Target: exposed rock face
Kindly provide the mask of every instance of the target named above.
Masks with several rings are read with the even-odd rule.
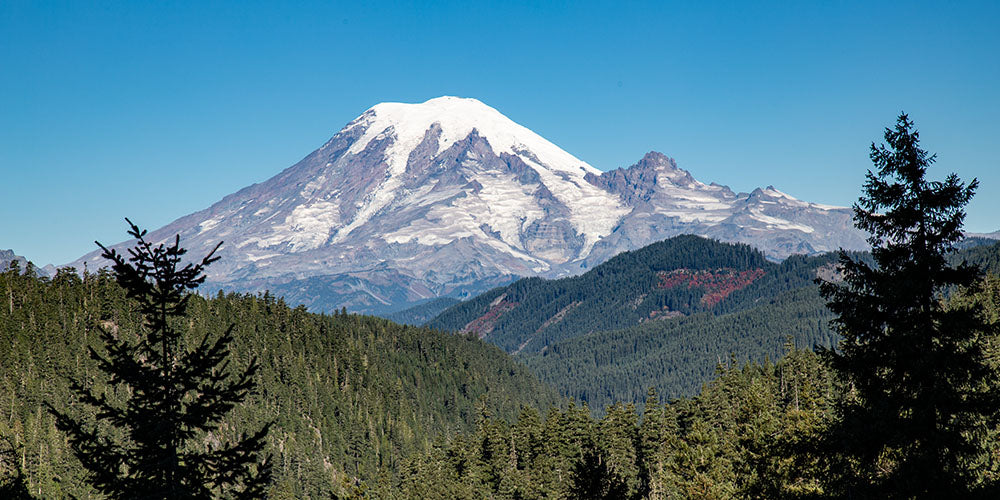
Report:
[[[661,153],[649,153],[635,166],[603,173],[477,100],[443,97],[420,104],[382,103],[368,110],[310,155],[267,181],[244,188],[200,212],[185,216],[149,235],[156,242],[179,233],[191,256],[200,256],[222,239],[221,260],[210,268],[209,288],[248,291],[267,290],[317,310],[347,309],[383,314],[435,296],[467,297],[520,276],[559,276],[577,273],[621,252],[681,233],[692,233],[757,245],[774,258],[838,248],[864,248],[863,238],[850,225],[850,210],[801,202],[772,188],[739,195],[724,186],[702,184]],[[71,264],[81,268],[84,261],[100,264],[96,251]]]
[[[25,257],[15,254],[11,248],[6,250],[0,250],[0,272],[7,272],[11,267],[12,263],[16,262],[19,270],[23,273],[27,271],[29,263],[32,265],[32,272],[39,276],[52,276],[55,272],[55,268],[49,265],[42,268],[34,267],[34,264],[29,262]]]
[[[762,249],[770,258],[781,259],[796,253],[816,253],[839,249],[862,249],[867,247],[863,234],[853,227],[850,209],[800,201],[770,186],[749,193],[735,193],[727,187],[715,184],[706,185],[693,178],[689,172],[679,168],[674,160],[656,152],[650,152],[636,164],[626,169],[618,169],[588,178],[591,182],[619,195],[632,208],[612,234],[604,238],[585,261],[586,267],[592,267],[621,251],[680,234],[696,234],[726,241],[747,243]]]

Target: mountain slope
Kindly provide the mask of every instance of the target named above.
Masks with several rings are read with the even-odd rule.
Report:
[[[400,461],[412,452],[428,449],[436,436],[473,430],[479,407],[501,418],[512,419],[523,404],[543,408],[560,402],[555,393],[498,349],[474,338],[397,325],[383,319],[353,315],[321,315],[290,307],[279,299],[231,294],[208,299],[192,297],[185,325],[188,343],[198,343],[207,332],[217,335],[234,324],[231,360],[237,373],[255,356],[260,362],[256,392],[234,410],[217,432],[206,437],[206,447],[215,439],[229,439],[241,432],[259,429],[265,422],[275,421],[266,446],[276,470],[271,498],[329,498],[357,477],[368,479],[397,472]],[[52,280],[5,272],[0,273],[0,295],[6,299],[0,310],[0,409],[0,434],[23,446],[22,462],[32,490],[41,498],[88,497],[80,476],[81,468],[42,403],[75,412],[86,410],[71,393],[66,375],[89,381],[101,392],[105,380],[87,353],[87,346],[94,346],[95,327],[112,328],[127,336],[141,325],[133,305],[105,272],[82,277],[62,271]]]
[[[738,364],[750,360],[778,359],[784,354],[788,340],[799,348],[834,347],[839,338],[829,327],[830,314],[816,287],[811,285],[764,298],[754,307],[720,315],[705,312],[689,317],[660,322],[652,322],[621,330],[597,332],[556,342],[543,352],[524,356],[523,361],[542,380],[560,389],[563,395],[586,402],[593,408],[600,408],[617,401],[641,403],[651,386],[666,398],[690,396],[714,376],[717,365],[733,358]]]
[[[32,273],[41,276],[49,276],[53,270],[50,265],[43,268],[38,267],[24,257],[15,254],[13,250],[9,249],[7,250],[0,250],[0,272],[7,271],[12,265],[16,265],[21,272],[27,272],[29,265]]]
[[[800,201],[770,186],[748,193],[735,193],[726,186],[714,184],[706,185],[698,181],[687,171],[679,168],[674,160],[660,153],[650,152],[640,161],[626,169],[615,169],[587,179],[619,195],[632,209],[612,234],[601,240],[587,260],[586,265],[595,265],[625,249],[634,249],[679,234],[695,234],[724,241],[746,243],[760,249],[771,258],[782,259],[794,254],[811,254],[834,250],[867,248],[863,235],[853,227],[850,209]]]
[[[1000,230],[989,233],[966,233],[966,237],[975,238],[983,238],[993,240],[1000,240]]]
[[[794,256],[777,265],[752,285],[735,292],[715,308],[686,317],[647,322],[631,327],[571,336],[551,344],[541,352],[529,353],[521,358],[542,380],[559,388],[563,395],[589,403],[592,408],[599,408],[616,401],[642,402],[649,387],[655,387],[662,396],[675,397],[692,395],[714,375],[717,364],[735,358],[737,362],[750,361],[777,360],[786,351],[789,340],[799,348],[834,347],[840,338],[828,326],[832,316],[813,281],[817,276],[826,280],[837,279],[834,253],[814,257]],[[958,250],[948,258],[952,266],[967,262],[995,275],[1000,274],[1000,243]],[[855,254],[859,258],[869,258],[869,254]]]
[[[5,271],[15,262],[19,269],[25,269],[28,262],[23,256],[16,255],[13,250],[7,249],[9,250],[0,250],[0,270]]]
[[[329,311],[341,308],[386,314],[440,296],[465,298],[524,276],[554,277],[578,274],[621,252],[682,233],[698,234],[758,245],[771,259],[838,248],[861,248],[865,243],[849,224],[850,210],[801,202],[772,188],[736,194],[724,186],[702,184],[661,153],[650,153],[634,166],[603,173],[475,99],[441,97],[418,104],[382,103],[367,110],[306,158],[266,181],[243,189],[206,208],[150,233],[154,242],[179,234],[194,256],[205,253],[219,241],[227,242],[209,279],[210,288],[245,291],[269,290],[314,310]],[[91,269],[100,264],[96,251],[71,264],[79,269],[89,260]]]
[[[422,326],[437,316],[442,312],[460,302],[459,300],[449,297],[440,297],[416,305],[401,311],[387,315],[386,318],[397,323],[407,325]]]
[[[459,331],[474,332],[510,352],[525,353],[543,351],[550,343],[596,331],[619,329],[707,311],[725,312],[751,307],[754,301],[781,291],[807,285],[816,277],[815,270],[797,256],[780,265],[769,262],[762,253],[746,245],[722,243],[695,236],[679,236],[619,255],[579,276],[552,280],[529,278],[491,291],[448,309],[427,324],[431,327]]]

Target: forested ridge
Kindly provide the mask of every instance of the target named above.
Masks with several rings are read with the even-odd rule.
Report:
[[[500,350],[472,337],[398,325],[380,318],[352,315],[318,315],[269,296],[220,295],[210,298],[192,297],[186,322],[188,342],[199,340],[207,332],[220,332],[235,323],[230,368],[242,370],[254,355],[260,362],[256,391],[245,404],[237,407],[219,430],[206,437],[206,443],[235,439],[239,433],[274,420],[266,448],[274,464],[275,481],[269,491],[272,498],[328,498],[331,493],[351,491],[358,479],[367,483],[396,474],[405,456],[425,449],[441,435],[474,430],[478,405],[500,418],[512,418],[523,404],[544,408],[560,403],[555,393]],[[86,410],[68,388],[67,375],[101,386],[107,381],[88,356],[85,347],[95,344],[95,326],[101,325],[119,335],[130,335],[139,325],[133,306],[107,272],[81,276],[64,269],[51,279],[37,277],[15,268],[0,274],[0,433],[16,451],[16,466],[23,472],[30,491],[40,498],[57,498],[72,494],[88,499],[91,491],[83,485],[80,467],[43,403],[74,413]],[[0,457],[0,466],[11,464]]]
[[[429,322],[428,326],[449,330],[466,330],[475,332],[509,352],[537,352],[553,342],[590,332],[628,327],[658,317],[668,317],[674,314],[690,314],[711,309],[717,304],[701,301],[708,291],[704,285],[687,281],[677,286],[665,286],[667,274],[674,271],[712,272],[720,276],[733,276],[740,271],[758,271],[764,277],[778,266],[767,261],[761,252],[743,244],[728,244],[690,235],[682,235],[616,256],[580,276],[551,280],[527,278],[493,290],[448,309]],[[736,294],[735,287],[726,292]],[[749,289],[753,284],[741,283]]]
[[[778,360],[788,339],[805,348],[834,348],[840,337],[829,327],[832,316],[814,281],[818,278],[838,280],[837,255],[793,256],[778,264],[762,261],[755,256],[743,261],[742,247],[691,236],[672,238],[609,261],[611,267],[597,266],[587,276],[586,286],[576,286],[584,276],[548,281],[537,278],[525,279],[449,309],[429,324],[461,323],[477,312],[487,311],[502,296],[519,306],[497,312],[495,331],[484,336],[485,340],[502,342],[506,332],[526,332],[540,324],[564,303],[587,304],[571,310],[579,312],[560,325],[625,324],[629,327],[601,330],[585,326],[574,332],[567,331],[561,340],[550,339],[537,351],[523,349],[517,355],[542,380],[559,389],[563,395],[588,404],[598,412],[612,402],[630,402],[641,406],[648,388],[655,387],[663,397],[691,396],[713,376],[716,364],[734,354],[739,361]],[[644,289],[655,289],[664,269],[740,269],[763,269],[763,273],[746,286],[732,291],[714,306],[701,303],[707,289],[703,286],[680,286],[661,296],[663,300],[678,300],[676,310],[687,310],[692,314],[645,320],[614,294],[642,298]],[[949,261],[954,265],[966,262],[993,273],[1000,273],[1000,242],[978,241],[979,245],[967,247],[950,254]],[[537,303],[547,312],[531,317],[522,305]],[[603,312],[602,305],[624,307],[626,312]],[[853,258],[866,261],[872,258],[866,253],[853,253]],[[680,256],[662,254],[681,249]]]
[[[831,317],[814,287],[806,287],[786,292],[767,300],[755,308],[717,316],[707,313],[666,321],[648,323],[629,329],[595,333],[555,343],[542,353],[524,357],[524,362],[544,381],[548,382],[568,396],[598,409],[617,401],[641,404],[649,387],[670,398],[694,395],[703,383],[711,379],[716,365],[734,355],[740,361],[778,359],[783,351],[783,346],[789,339],[801,346],[834,347],[837,337],[828,326]]]
[[[848,498],[837,482],[856,474],[845,456],[845,438],[830,433],[841,417],[837,405],[853,399],[853,390],[837,376],[820,354],[798,348],[790,338],[781,347],[785,353],[774,362],[742,362],[734,357],[717,360],[713,377],[691,396],[665,400],[652,388],[647,389],[641,404],[616,402],[605,407],[597,419],[587,404],[542,412],[524,407],[515,421],[500,419],[483,410],[479,415],[475,432],[455,435],[406,461],[394,498],[610,499]],[[1000,469],[1000,421],[994,421],[975,435],[975,445],[986,458],[984,462],[967,464],[966,483],[955,486],[963,494],[950,498],[996,498]],[[957,291],[941,303],[947,311],[978,311],[994,326],[1000,319],[1000,278],[993,276],[969,289]],[[890,485],[886,495],[858,494],[855,498],[942,498],[946,497],[900,494],[899,485]],[[998,337],[989,338],[988,369],[1000,371],[1000,359],[997,355]],[[887,471],[903,456],[891,455],[880,457]],[[973,386],[960,389],[973,392],[988,389]],[[863,476],[860,480],[874,483],[879,477]],[[575,374],[583,377],[588,367]]]
[[[735,355],[739,361],[777,360],[788,340],[803,348],[834,348],[840,338],[830,327],[832,316],[814,281],[817,277],[836,278],[834,253],[817,256],[794,256],[787,259],[749,287],[736,291],[712,310],[674,319],[646,322],[632,328],[595,332],[553,343],[541,352],[520,356],[539,378],[557,388],[565,395],[599,409],[613,402],[642,403],[647,388],[654,387],[665,397],[691,396],[712,377],[717,363]],[[948,259],[954,266],[963,262],[978,266],[993,274],[1000,274],[1000,243],[991,242],[953,252]],[[869,255],[859,253],[852,256],[864,260],[870,259]]]

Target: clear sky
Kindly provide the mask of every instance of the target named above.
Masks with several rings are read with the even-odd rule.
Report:
[[[414,2],[176,2],[3,0],[0,11],[0,249],[11,248],[39,264],[63,264],[95,248],[92,241],[115,242],[125,239],[124,215],[151,229],[207,206],[239,188],[266,179],[298,161],[371,105],[385,101],[419,102],[441,95],[474,96],[601,170],[631,165],[650,149],[665,152],[702,182],[719,182],[741,192],[770,184],[803,200],[848,206],[857,199],[868,162],[868,147],[903,109],[915,120],[927,149],[939,154],[932,178],[954,171],[964,179],[980,178],[979,194],[968,209],[967,230],[985,232],[1000,229],[1000,2],[604,2]]]

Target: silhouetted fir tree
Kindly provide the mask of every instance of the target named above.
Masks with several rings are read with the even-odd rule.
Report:
[[[942,181],[925,180],[926,171],[936,158],[919,147],[919,135],[906,115],[901,113],[894,129],[885,129],[885,145],[871,145],[871,158],[877,171],[869,170],[863,196],[854,207],[856,226],[870,233],[874,266],[841,254],[844,284],[821,282],[821,290],[836,318],[834,324],[843,337],[839,352],[827,352],[835,371],[847,385],[848,396],[839,403],[840,418],[829,435],[829,450],[843,454],[832,470],[844,473],[831,485],[834,494],[854,497],[899,498],[966,498],[983,485],[979,483],[990,458],[985,437],[997,421],[1000,404],[997,373],[990,368],[984,355],[985,337],[993,334],[980,311],[973,308],[944,308],[942,293],[947,290],[975,285],[981,273],[978,268],[969,265],[949,266],[945,257],[962,237],[963,209],[978,187],[975,179],[965,186],[954,173]]]
[[[127,257],[100,244],[105,258],[113,262],[114,278],[136,304],[145,324],[138,333],[117,332],[115,327],[99,328],[106,354],[89,347],[90,356],[108,376],[111,389],[101,392],[81,380],[70,380],[71,386],[82,402],[95,408],[97,422],[88,422],[47,405],[61,431],[67,432],[72,449],[89,474],[89,482],[100,492],[112,498],[135,499],[213,498],[217,497],[260,498],[271,477],[270,465],[260,458],[270,423],[252,435],[241,435],[231,443],[219,435],[220,422],[235,405],[242,403],[254,386],[253,377],[258,367],[254,358],[246,369],[234,375],[229,365],[229,348],[233,338],[232,325],[213,341],[207,335],[191,349],[183,343],[183,319],[191,292],[205,280],[204,269],[219,258],[212,256],[221,243],[198,263],[181,263],[186,250],[179,246],[179,235],[170,246],[145,241],[145,232],[127,219],[130,235],[138,240]],[[214,432],[216,445],[203,445],[205,434]],[[115,439],[107,427],[120,429],[127,439]],[[124,403],[116,403],[116,394],[127,394]]]

